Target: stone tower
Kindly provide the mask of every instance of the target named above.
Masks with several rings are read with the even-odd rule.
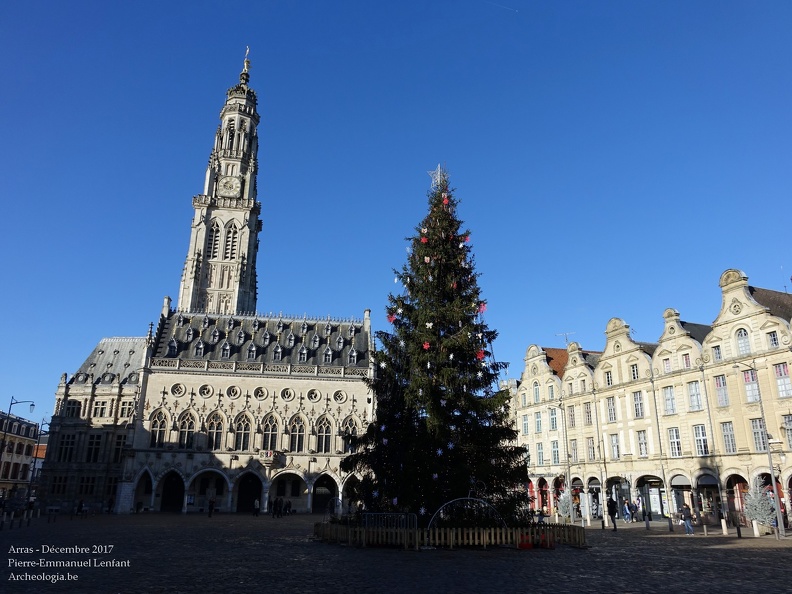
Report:
[[[194,217],[192,223],[189,247],[181,280],[177,310],[185,312],[201,312],[230,315],[255,312],[257,297],[256,260],[258,244],[258,234],[261,230],[260,203],[256,201],[257,190],[256,186],[259,116],[256,109],[257,101],[256,92],[248,87],[250,62],[246,55],[239,83],[228,90],[207,168],[203,193],[193,197]]]

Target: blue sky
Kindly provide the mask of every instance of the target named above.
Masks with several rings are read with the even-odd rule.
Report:
[[[619,316],[632,326],[636,340],[655,341],[661,333],[663,309],[674,306],[688,322],[711,323],[720,308],[719,275],[729,267],[745,270],[753,286],[792,291],[790,246],[792,2],[438,0],[385,2],[312,0],[241,2],[52,2],[7,2],[0,25],[0,52],[4,231],[0,236],[6,282],[0,294],[5,338],[0,344],[4,411],[11,397],[37,401],[34,421],[52,412],[59,375],[74,373],[102,336],[142,336],[158,316],[165,294],[175,298],[188,244],[192,195],[199,193],[226,89],[237,81],[246,46],[251,46],[251,84],[258,92],[261,118],[259,196],[264,208],[259,261],[259,311],[312,316],[360,317],[370,307],[375,328],[387,328],[383,307],[406,255],[406,238],[425,214],[430,170],[443,162],[461,203],[459,214],[470,229],[489,325],[501,332],[493,353],[511,364],[508,377],[519,377],[528,345],[564,346],[563,332],[589,350],[601,349],[607,320]]]

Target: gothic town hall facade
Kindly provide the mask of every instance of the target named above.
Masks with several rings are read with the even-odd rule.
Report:
[[[262,509],[279,497],[298,512],[323,512],[341,507],[354,478],[340,472],[340,461],[347,452],[346,435],[361,433],[372,418],[373,402],[365,381],[373,373],[370,361],[372,346],[369,309],[360,320],[256,315],[257,284],[256,259],[262,225],[256,185],[259,117],[256,92],[249,87],[249,62],[246,58],[239,83],[228,90],[205,177],[203,193],[194,197],[190,241],[175,308],[166,296],[158,322],[145,337],[103,338],[73,376],[63,375],[58,386],[40,497],[48,505],[72,508],[80,502],[89,509],[126,513],[144,511],[196,512],[206,510],[211,499],[219,511],[252,511],[257,500]]]

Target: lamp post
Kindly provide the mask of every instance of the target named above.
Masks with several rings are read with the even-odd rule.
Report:
[[[653,399],[653,403],[655,414],[655,418],[658,437],[659,453],[660,455],[659,460],[663,483],[669,502],[671,498],[670,486],[667,481],[665,470],[663,447],[663,441],[660,429],[659,414],[657,403],[654,369],[650,366],[650,368],[646,373],[647,378],[649,379],[652,387]],[[670,511],[667,516],[669,532],[673,532],[673,522]],[[661,514],[665,513],[663,509],[662,493],[660,499]]]
[[[751,371],[756,382],[757,395],[762,423],[763,439],[768,459],[769,473],[774,495],[774,505],[776,513],[777,528],[776,533],[777,537],[786,537],[781,510],[781,506],[772,458],[772,454],[770,446],[770,441],[771,437],[767,429],[767,421],[765,415],[758,374],[754,359],[749,366],[746,362],[737,362],[732,367],[739,371],[739,365],[744,365]]]
[[[709,451],[708,453],[715,458],[716,450],[716,442],[706,382],[705,368],[705,364],[709,363],[709,359],[705,354],[701,358],[696,358],[696,363],[701,373],[701,377],[704,399],[705,403],[712,445],[708,447]],[[723,517],[721,522],[725,534],[726,526],[725,520],[726,514],[725,501],[722,490],[719,464],[715,461],[714,464],[718,474],[717,478],[718,496],[720,500],[720,512]]]
[[[558,401],[558,405],[548,405],[548,408],[560,410],[562,419],[562,432],[564,443],[564,451],[566,459],[566,473],[564,481],[565,490],[569,498],[570,512],[570,519],[573,523],[574,521],[572,517],[573,513],[572,506],[571,477],[570,457],[566,422],[565,411],[563,405],[564,392],[562,391],[562,396]]]
[[[11,421],[11,410],[14,405],[22,403],[30,403],[30,412],[32,413],[35,407],[34,401],[28,400],[26,401],[16,400],[12,395],[5,421],[5,427],[2,442],[0,442],[0,472],[2,471],[3,463],[3,458],[6,452],[7,438],[8,433]]]
[[[36,443],[33,452],[33,462],[28,490],[28,501],[30,504],[33,491],[33,486],[36,481],[35,481],[37,469],[38,451],[42,435],[48,434],[48,431],[43,431],[42,429],[44,425],[50,425],[43,417],[41,424],[38,424],[36,433],[37,435]]]

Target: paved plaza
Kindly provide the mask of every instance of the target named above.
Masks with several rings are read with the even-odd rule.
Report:
[[[81,518],[61,516],[52,524],[44,517],[33,520],[30,527],[6,526],[0,532],[0,545],[6,554],[0,574],[0,592],[154,593],[253,592],[411,593],[520,592],[702,592],[706,590],[743,593],[792,591],[792,539],[777,541],[772,535],[754,539],[747,530],[739,540],[733,529],[727,537],[718,532],[705,537],[699,527],[695,536],[687,537],[678,525],[671,534],[665,522],[654,522],[648,532],[643,524],[619,524],[617,532],[601,529],[599,524],[587,529],[588,549],[522,550],[498,548],[471,550],[431,550],[411,551],[353,547],[317,542],[312,535],[312,526],[322,516],[301,515],[279,518],[233,514],[199,515],[142,514],[129,516],[106,515]],[[88,567],[44,568],[20,565],[39,561],[77,561]],[[9,580],[13,576],[64,575],[73,579],[58,582]]]

